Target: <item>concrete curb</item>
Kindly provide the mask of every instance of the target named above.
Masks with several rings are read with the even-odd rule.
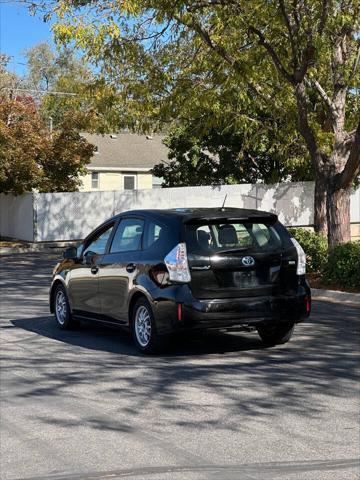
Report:
[[[360,294],[338,291],[320,289],[316,289],[312,288],[311,291],[313,300],[319,300],[332,302],[337,303],[352,304],[360,307]]]

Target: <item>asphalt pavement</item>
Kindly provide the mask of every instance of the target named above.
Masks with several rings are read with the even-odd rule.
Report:
[[[360,434],[359,421],[360,395],[358,377],[360,307],[315,300],[310,320],[298,326],[291,343],[273,348],[265,348],[256,334],[210,334],[177,340],[165,355],[145,357],[138,353],[127,334],[116,330],[92,325],[82,325],[78,330],[65,332],[58,329],[48,310],[48,289],[57,254],[30,253],[0,257],[1,296],[0,301],[1,370],[0,441],[0,480],[29,479],[112,479],[187,480],[198,479],[241,480],[294,479],[309,480],[360,479],[359,456]]]

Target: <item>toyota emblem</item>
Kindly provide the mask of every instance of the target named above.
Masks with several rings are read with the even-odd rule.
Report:
[[[242,258],[242,262],[244,266],[251,266],[255,265],[255,261],[253,257],[249,256],[246,256]]]

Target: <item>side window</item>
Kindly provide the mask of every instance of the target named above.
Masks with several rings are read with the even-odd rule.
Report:
[[[140,219],[132,218],[128,218],[120,221],[112,242],[110,253],[115,253],[140,250],[141,248],[141,240],[144,228],[144,221]]]
[[[88,252],[92,252],[99,255],[104,254],[108,240],[111,234],[111,233],[114,226],[112,223],[112,225],[108,227],[103,231],[90,240],[90,243],[88,243],[83,253],[84,256]]]
[[[145,237],[144,244],[144,249],[146,249],[152,246],[155,242],[159,240],[163,227],[155,222],[149,221]]]

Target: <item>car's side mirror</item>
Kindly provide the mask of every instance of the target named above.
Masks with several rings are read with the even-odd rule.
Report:
[[[90,266],[93,265],[94,258],[96,255],[96,253],[91,251],[87,251],[84,256],[86,265]]]
[[[77,258],[77,248],[75,247],[69,247],[64,251],[63,256],[64,259],[69,259],[76,260]]]

